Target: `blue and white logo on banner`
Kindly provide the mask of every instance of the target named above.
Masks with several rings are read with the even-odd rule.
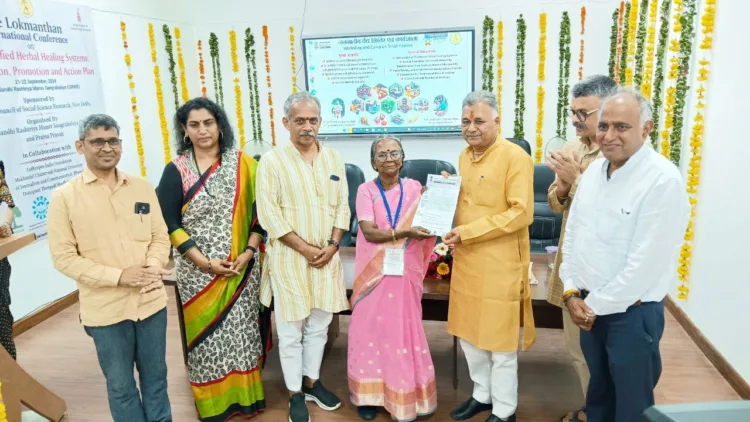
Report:
[[[34,199],[32,206],[32,211],[35,217],[39,220],[45,220],[47,217],[47,213],[49,205],[49,199],[45,196],[39,196]]]

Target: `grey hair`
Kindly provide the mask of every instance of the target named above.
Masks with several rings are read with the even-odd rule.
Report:
[[[619,87],[615,93],[604,100],[598,114],[599,119],[601,120],[602,112],[606,104],[607,104],[615,98],[622,95],[629,96],[637,101],[639,106],[640,124],[643,128],[647,122],[653,120],[653,108],[651,102],[637,90],[631,89],[632,88]]]
[[[591,75],[576,83],[572,88],[572,97],[576,98],[594,96],[604,99],[615,94],[617,92],[618,86],[616,82],[610,77],[603,75]]]
[[[283,106],[284,115],[289,119],[289,112],[292,106],[300,102],[313,102],[317,105],[319,112],[319,117],[321,112],[321,104],[318,98],[306,91],[301,91],[296,93],[291,94],[286,100]]]
[[[83,141],[88,133],[91,129],[101,128],[108,130],[114,128],[119,136],[120,132],[120,128],[116,120],[111,116],[104,114],[93,114],[80,121],[79,126],[79,140]]]
[[[388,139],[395,141],[398,145],[400,149],[402,156],[402,161],[405,157],[405,153],[400,139],[394,136],[385,134],[387,135],[379,135],[373,142],[371,146],[371,164],[375,164],[375,158],[377,146],[381,141]]]
[[[492,93],[488,91],[482,90],[478,90],[467,94],[463,101],[462,107],[472,106],[478,103],[484,103],[490,106],[496,113],[498,112],[497,97]]]

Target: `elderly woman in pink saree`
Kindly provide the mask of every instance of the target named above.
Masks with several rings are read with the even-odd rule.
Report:
[[[358,191],[356,206],[360,229],[356,245],[355,278],[351,300],[352,312],[349,328],[348,355],[348,380],[351,402],[357,406],[361,419],[371,420],[376,417],[377,407],[384,407],[396,421],[409,421],[434,412],[437,405],[435,373],[421,319],[422,313],[421,302],[424,278],[435,239],[426,229],[411,226],[422,192],[422,186],[418,181],[398,178],[404,155],[400,141],[392,137],[381,137],[374,142],[371,151],[372,165],[379,175],[375,180],[362,184]]]

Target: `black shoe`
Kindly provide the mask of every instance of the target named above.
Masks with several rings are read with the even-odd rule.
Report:
[[[485,422],[516,422],[516,418],[515,413],[509,417],[506,421],[494,415],[494,414],[489,417]]]
[[[375,406],[362,406],[358,407],[358,414],[361,419],[366,420],[373,420],[375,419],[377,414],[377,410]]]
[[[341,401],[335,395],[325,388],[319,380],[314,383],[312,388],[309,388],[303,384],[302,391],[305,396],[306,401],[313,401],[321,408],[328,411],[332,411],[338,409],[341,405]]]
[[[302,393],[296,393],[290,398],[289,405],[289,422],[310,422],[310,416],[306,404],[305,395]]]
[[[476,400],[473,397],[457,406],[451,413],[451,418],[458,421],[467,420],[472,418],[479,413],[491,410],[492,408],[492,404],[481,403]]]

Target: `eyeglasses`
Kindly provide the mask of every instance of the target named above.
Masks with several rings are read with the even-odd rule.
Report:
[[[114,138],[112,139],[96,139],[88,141],[91,146],[95,149],[102,149],[106,143],[113,149],[117,149],[121,148],[122,143],[121,139]]]
[[[568,109],[570,110],[571,114],[578,118],[578,120],[582,122],[586,121],[587,117],[595,112],[599,110],[599,108],[590,111],[576,110],[572,108]]]
[[[389,153],[380,153],[375,156],[376,163],[377,162],[382,163],[386,161],[390,157],[391,161],[396,161],[400,160],[403,156],[402,152],[400,151],[393,151]]]

